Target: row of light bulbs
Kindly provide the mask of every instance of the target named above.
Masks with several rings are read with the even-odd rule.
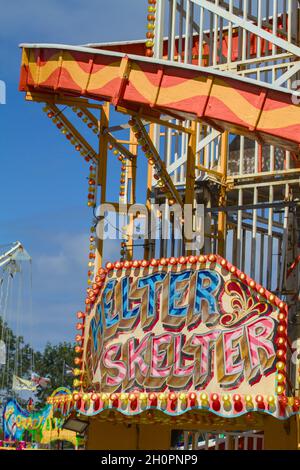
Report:
[[[278,397],[274,395],[264,396],[260,394],[254,396],[250,395],[232,394],[234,395],[226,394],[199,392],[159,392],[99,393],[95,392],[83,393],[75,391],[73,394],[48,398],[48,403],[53,404],[59,407],[67,403],[78,410],[82,409],[83,405],[86,410],[92,405],[95,411],[109,407],[136,410],[151,407],[157,408],[163,410],[167,409],[174,412],[191,408],[200,408],[208,410],[212,410],[217,413],[222,411],[239,413],[257,410],[262,411],[267,411],[274,413],[278,408],[283,409],[290,407],[292,412],[299,412],[300,406],[300,397]]]
[[[89,247],[89,251],[88,272],[88,278],[87,283],[89,288],[93,283],[94,275],[95,262],[96,254],[95,255],[96,249],[96,229],[94,225],[93,224],[90,228],[90,232],[89,243],[90,243]]]
[[[90,171],[88,179],[89,188],[88,197],[88,201],[87,203],[88,207],[95,207],[96,203],[96,199],[97,181],[97,169],[96,165],[91,165],[89,168]]]
[[[118,160],[120,161],[122,165],[121,167],[120,182],[119,193],[119,197],[123,199],[122,203],[123,202],[125,202],[126,192],[126,177],[127,161],[126,157],[119,152],[111,143],[108,147],[113,153],[116,156],[118,156]]]
[[[90,130],[95,134],[98,134],[99,132],[98,126],[94,124],[94,122],[90,120],[88,116],[79,108],[75,106],[71,108],[73,109],[72,110],[77,116],[77,117],[81,119],[83,123],[85,123]]]
[[[148,0],[148,10],[147,21],[148,19],[146,37],[147,39],[145,44],[146,46],[146,56],[151,58],[154,54],[153,47],[154,49],[155,31],[155,27],[156,15],[155,17],[156,9],[156,0]]]
[[[59,113],[56,113],[47,105],[43,107],[43,111],[46,113],[48,117],[52,122],[69,141],[72,146],[74,146],[75,150],[79,152],[82,157],[88,162],[94,159],[96,156],[95,152],[92,153],[81,144],[76,137],[72,133],[68,126],[61,121],[59,117]]]

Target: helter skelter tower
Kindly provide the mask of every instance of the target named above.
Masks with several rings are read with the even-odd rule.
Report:
[[[133,235],[136,213],[127,216],[128,230],[121,240],[121,256],[103,267],[103,236],[91,234],[90,268],[85,311],[79,313],[77,359],[75,391],[67,403],[56,401],[55,405],[65,413],[74,410],[86,416],[97,416],[91,421],[88,442],[90,448],[123,443],[151,448],[167,448],[171,429],[202,430],[193,435],[193,446],[208,447],[207,431],[215,431],[214,447],[219,448],[219,431],[226,431],[223,445],[227,448],[258,444],[257,430],[266,448],[298,445],[299,375],[297,354],[299,333],[298,247],[300,110],[297,83],[299,76],[299,6],[297,0],[148,0],[146,40],[78,46],[24,44],[20,87],[29,101],[44,102],[47,115],[89,164],[89,206],[108,202],[121,213],[136,201],[139,161],[146,156],[148,172],[145,185],[147,215],[156,219],[159,237],[145,237],[143,261],[135,260],[137,247]],[[203,243],[198,247],[190,244],[186,237],[176,238],[175,219],[171,217],[168,237],[163,237],[163,218],[175,205],[192,207],[192,227],[199,228],[198,205],[204,205]],[[111,176],[108,165],[112,154],[119,158],[121,167],[119,201],[107,201],[107,190]],[[124,115],[124,125],[110,126],[111,107]],[[77,118],[87,125],[94,142],[74,124]],[[125,422],[138,426],[127,431],[125,442],[121,425]],[[161,208],[153,216],[150,209],[154,202]],[[161,434],[151,431],[153,424],[161,426]],[[241,437],[235,429],[253,433]],[[111,432],[110,421],[117,425]],[[184,446],[189,446],[186,432]]]

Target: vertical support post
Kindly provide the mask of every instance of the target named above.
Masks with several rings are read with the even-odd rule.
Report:
[[[255,208],[253,211],[253,222],[251,238],[251,255],[250,270],[250,274],[252,278],[256,278],[256,259],[257,237],[257,211]],[[258,202],[258,188],[254,186],[253,193],[253,203],[255,206]]]
[[[226,450],[235,450],[235,435],[233,434],[226,433]]]
[[[203,253],[209,253],[211,252],[212,242],[211,236],[212,226],[212,217],[211,213],[207,213],[206,215],[205,213],[204,226],[205,237],[204,242],[204,248]],[[207,188],[204,188],[203,193],[203,199],[202,203],[205,203],[205,207],[210,210],[212,206],[211,198],[211,194]]]
[[[164,255],[165,257],[164,253],[163,232],[163,215],[164,217],[163,211],[159,211],[159,234],[160,238],[159,251],[159,256],[161,259]]]
[[[196,131],[197,124],[194,120],[191,126],[192,132],[189,136],[187,155],[186,181],[185,203],[186,205],[190,204],[194,209],[195,191],[195,171],[196,149],[196,142],[197,138]],[[191,255],[193,250],[190,249],[188,245],[189,245],[187,240],[185,240],[186,245],[187,243],[186,254],[187,256]],[[193,218],[194,216],[194,211],[193,209]]]
[[[233,230],[232,239],[232,251],[231,249],[232,257],[232,262],[234,266],[238,266],[237,249],[238,240],[238,236],[237,227],[235,226]],[[226,252],[228,248],[229,248],[226,239]]]
[[[226,230],[227,220],[227,216],[225,212],[219,212],[218,217],[218,254],[225,257]],[[222,179],[225,184],[227,176],[227,169],[228,147],[228,132],[224,132],[221,139],[221,153],[220,170],[223,176]],[[225,187],[222,187],[219,202],[219,206],[225,206],[226,202],[226,191]]]
[[[267,247],[268,245],[267,252],[267,261],[268,259],[267,268],[267,289],[271,290],[272,288],[272,266],[273,244],[273,237],[272,239],[273,231],[273,208],[269,208],[268,221],[268,230]],[[273,186],[270,186],[269,191],[269,202],[272,203],[274,199],[274,192],[273,194],[274,189]]]
[[[257,13],[257,24],[260,29],[262,25],[262,0],[258,0],[257,7],[258,12]],[[257,40],[257,57],[260,57],[261,55],[261,39],[258,35]]]
[[[136,158],[128,160],[128,180],[131,180],[130,189],[128,197],[128,204],[132,205],[136,203],[136,169],[137,165]],[[129,229],[127,245],[128,245],[127,252],[127,259],[131,260],[133,256],[133,241],[134,219],[134,215],[130,214],[128,222],[129,225]],[[134,143],[129,145],[129,151],[136,157],[137,155],[137,145],[134,144],[138,142],[137,141],[133,132],[131,128],[130,131],[129,141]]]
[[[165,8],[166,0],[157,0],[156,9],[155,35],[154,53],[154,57],[158,59],[162,58],[163,56],[163,46],[164,30],[164,26]]]
[[[267,247],[267,265],[266,285],[267,289],[271,290],[272,286],[272,274],[273,268],[272,270],[273,262],[273,208],[268,209],[268,224]],[[275,148],[271,145],[270,152],[270,171],[275,171]],[[270,185],[269,190],[269,201],[271,204],[274,200],[274,187]]]
[[[246,249],[246,243],[247,231],[246,229],[242,229],[242,253],[241,264],[241,268],[240,268],[242,272],[245,272],[246,260],[246,255],[245,257]]]
[[[200,7],[200,17],[199,36],[199,50],[198,65],[201,66],[203,65],[203,42],[204,24],[204,8],[202,7]]]
[[[169,60],[175,61],[175,44],[176,24],[176,14],[177,0],[172,0],[170,5],[169,6],[170,21],[169,42],[168,47],[169,45]]]
[[[189,440],[189,433],[188,431],[184,431],[184,450],[189,450],[188,442]]]
[[[241,269],[242,246],[242,234],[243,236],[242,227],[242,209],[238,210],[237,221],[237,241],[236,250],[237,256],[236,254],[237,264],[235,265]],[[238,192],[238,205],[242,207],[243,201],[243,189],[239,189]]]
[[[262,232],[260,235],[260,252],[259,271],[259,282],[262,286],[264,282],[264,235]]]
[[[98,184],[101,188],[101,195],[100,202],[101,204],[105,203],[106,199],[106,190],[107,168],[108,142],[107,136],[104,131],[109,127],[109,114],[110,112],[109,103],[104,103],[101,110],[100,123],[99,146],[99,163],[98,180]],[[96,253],[95,264],[95,272],[97,272],[98,268],[102,266],[103,258],[103,240],[104,236],[103,229],[103,223],[101,233],[97,233]]]
[[[227,62],[228,68],[230,67],[232,60],[232,34],[233,30],[232,26],[232,22],[229,22],[228,25],[228,45],[227,58]],[[229,0],[229,13],[233,14],[233,0]]]
[[[194,432],[192,434],[192,450],[197,450],[198,446],[198,442],[199,434],[200,433]]]
[[[258,144],[258,155],[257,170],[259,173],[263,171],[263,149],[261,144]]]
[[[297,25],[296,27],[296,22],[297,14],[296,16],[297,8],[297,0],[288,0],[288,42],[293,42],[293,38],[295,41],[296,37],[295,38],[297,29],[296,31]]]
[[[148,213],[148,237],[145,241],[144,254],[144,259],[149,259],[155,256],[155,250],[153,254],[153,240],[151,236],[152,234],[152,216],[151,207],[152,199],[151,201],[152,193],[153,166],[148,163],[147,174],[147,187],[146,202],[146,206]],[[151,123],[149,132],[150,138],[153,142],[155,125]]]
[[[213,66],[216,66],[217,64],[217,56],[218,38],[219,33],[218,22],[218,17],[215,13],[214,15],[214,26],[213,45]],[[217,6],[219,5],[219,0],[215,0],[216,7]],[[220,42],[222,42],[221,33],[220,35]]]
[[[170,223],[169,225],[170,217],[170,209],[169,204],[167,199],[165,199],[163,212],[162,213],[162,249],[163,257],[168,257],[168,253],[170,236]]]

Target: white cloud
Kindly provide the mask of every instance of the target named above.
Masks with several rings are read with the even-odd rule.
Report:
[[[59,301],[64,303],[66,299],[72,298],[78,302],[83,300],[88,269],[89,237],[88,233],[73,234],[75,235],[64,233],[56,234],[43,245],[43,252],[36,253],[33,259],[33,270],[35,290],[38,298],[44,296],[47,298],[59,299]]]
[[[88,234],[77,234],[73,235],[67,234],[60,234],[53,237],[52,242],[55,245],[59,247],[53,254],[43,253],[37,256],[34,262],[36,265],[38,272],[41,274],[46,271],[49,276],[65,276],[71,273],[75,268],[81,269],[85,266],[87,266],[88,252],[88,247],[89,243],[88,238]]]
[[[73,235],[65,233],[59,233],[45,240],[44,251],[40,253],[36,253],[33,259],[33,324],[28,324],[26,328],[27,332],[26,338],[32,338],[34,346],[40,348],[48,341],[55,343],[66,340],[73,341],[76,333],[75,328],[76,319],[75,314],[78,310],[83,309],[87,283],[88,260],[89,246],[89,235],[88,231]],[[119,259],[120,241],[107,241],[105,245],[105,261]]]

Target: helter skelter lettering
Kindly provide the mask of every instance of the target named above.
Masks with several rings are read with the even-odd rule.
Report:
[[[276,354],[274,343],[274,334],[277,324],[276,320],[271,315],[273,309],[238,280],[225,280],[220,271],[209,269],[196,270],[186,269],[178,272],[159,270],[138,277],[133,275],[108,278],[94,311],[89,325],[92,348],[92,360],[90,375],[97,376],[103,391],[157,390],[168,389],[172,390],[205,389],[213,380],[222,390],[232,390],[238,388],[242,383],[255,384],[263,377],[267,377],[274,369]],[[251,297],[251,302],[246,301]]]

